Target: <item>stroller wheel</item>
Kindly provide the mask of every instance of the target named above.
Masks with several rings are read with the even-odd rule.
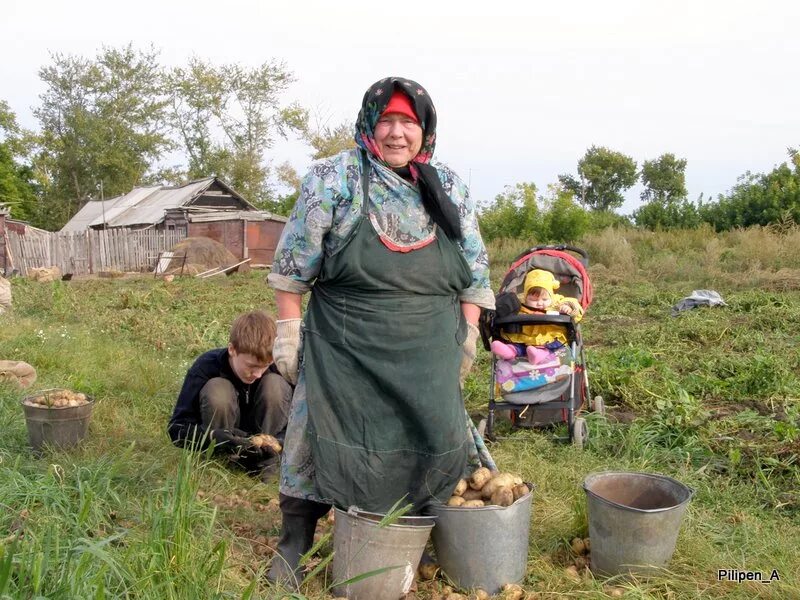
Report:
[[[585,418],[580,417],[575,419],[573,424],[572,439],[572,444],[579,449],[583,449],[584,446],[588,439],[588,429]]]
[[[599,395],[594,397],[592,407],[593,412],[597,413],[604,416],[606,412],[604,400],[603,400],[602,396]]]

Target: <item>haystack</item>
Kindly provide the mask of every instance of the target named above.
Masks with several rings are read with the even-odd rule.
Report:
[[[184,274],[197,274],[212,269],[232,266],[241,261],[222,244],[207,237],[188,237],[176,244],[171,250],[179,255],[187,255],[183,271]],[[180,259],[172,259],[166,271],[168,273],[180,273],[181,263]],[[237,267],[237,272],[247,272],[251,267],[246,263]]]

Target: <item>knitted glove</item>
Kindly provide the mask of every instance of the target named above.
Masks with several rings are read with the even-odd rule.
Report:
[[[277,320],[277,335],[272,349],[273,359],[278,370],[283,377],[294,386],[297,382],[299,359],[300,333],[301,318]]]
[[[474,362],[476,355],[476,350],[477,340],[480,334],[478,327],[468,322],[468,331],[467,336],[462,346],[463,351],[460,372],[460,383],[462,387],[467,376]]]
[[[238,454],[254,445],[249,441],[247,432],[234,428],[229,430],[223,429],[213,429],[209,431],[209,437],[216,443],[215,452],[222,454]]]

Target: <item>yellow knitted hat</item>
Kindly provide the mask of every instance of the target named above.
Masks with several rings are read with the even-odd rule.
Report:
[[[526,296],[531,288],[538,287],[545,289],[551,294],[557,289],[559,288],[560,284],[550,272],[540,269],[536,269],[529,272],[526,276],[524,283],[524,292]]]

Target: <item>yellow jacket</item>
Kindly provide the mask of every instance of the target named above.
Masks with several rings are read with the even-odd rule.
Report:
[[[568,341],[563,327],[549,324],[522,325],[522,332],[518,333],[502,332],[503,337],[511,342],[537,346],[541,346],[556,340],[566,344]],[[577,299],[556,294],[551,294],[553,301],[549,310],[556,311],[564,302],[572,305],[575,312],[572,316],[575,322],[579,322],[583,315],[582,307]],[[530,309],[523,304],[518,314],[542,314],[542,312]]]

